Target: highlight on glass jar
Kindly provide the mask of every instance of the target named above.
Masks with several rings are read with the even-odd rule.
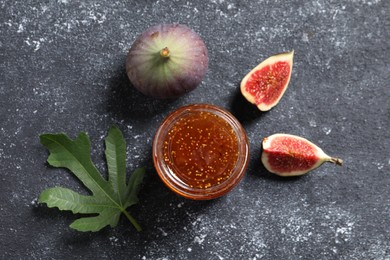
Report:
[[[248,164],[249,154],[249,146],[245,130],[234,116],[224,109],[209,104],[195,104],[182,107],[167,116],[157,131],[153,143],[153,156],[154,164],[158,174],[164,183],[174,192],[186,198],[197,200],[208,200],[222,196],[234,188],[243,177]]]

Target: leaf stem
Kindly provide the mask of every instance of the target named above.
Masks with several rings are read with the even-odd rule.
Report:
[[[123,212],[123,213],[127,218],[133,225],[136,229],[138,232],[142,231],[142,227],[139,224],[136,219],[131,216],[125,209],[120,210]]]

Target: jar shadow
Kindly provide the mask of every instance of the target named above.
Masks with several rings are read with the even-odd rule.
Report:
[[[137,233],[129,229],[124,233],[124,237],[130,237],[129,240],[133,240],[135,235],[144,244],[151,244],[158,240],[161,243],[170,243],[173,237],[186,237],[189,230],[193,228],[193,223],[197,221],[200,216],[204,215],[215,207],[221,204],[224,198],[222,197],[211,200],[191,200],[176,194],[165,185],[158,175],[154,167],[146,168],[146,174],[143,186],[139,194],[140,203],[129,209],[133,216],[138,220],[143,228],[143,232]],[[121,224],[128,225],[126,222]],[[122,221],[127,222],[123,218]],[[150,153],[153,151],[150,148]]]

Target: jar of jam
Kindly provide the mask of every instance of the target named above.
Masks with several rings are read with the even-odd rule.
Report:
[[[158,174],[164,183],[174,192],[189,199],[200,200],[206,200],[220,197],[234,188],[242,178],[247,167],[249,156],[249,147],[245,130],[234,116],[224,109],[209,104],[195,104],[182,107],[170,114],[163,122],[156,133],[153,143],[153,154],[154,164]]]

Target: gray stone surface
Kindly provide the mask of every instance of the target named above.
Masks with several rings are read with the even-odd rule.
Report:
[[[390,0],[248,1],[229,0],[189,1],[96,1],[48,0],[42,1],[0,0],[0,258],[61,259],[65,258],[166,259],[390,259],[390,101]],[[168,190],[157,177],[151,158],[151,142],[158,125],[168,113],[185,104],[202,102],[214,104],[231,110],[246,127],[251,146],[251,159],[247,174],[239,186],[226,196],[209,202],[195,202],[178,197]],[[36,204],[36,198],[43,189],[59,185],[86,192],[67,170],[51,168],[45,163],[48,154],[37,138],[43,132],[64,132],[74,137],[81,131],[86,131],[92,139],[92,156],[99,169],[105,171],[103,137],[114,122],[124,133],[127,143],[129,172],[139,166],[146,166],[148,175],[140,195],[141,203],[129,209],[143,226],[145,231],[139,233],[123,218],[115,229],[108,228],[98,233],[79,233],[67,227],[77,216]],[[190,26],[203,37],[209,50],[210,62],[206,78],[196,90],[176,100],[162,101],[144,97],[132,88],[125,74],[124,64],[126,53],[136,36],[152,24],[178,22]],[[328,164],[301,178],[281,179],[268,174],[259,162],[261,139],[275,132],[286,132],[306,137],[319,145],[328,153],[345,159],[345,166],[338,167]],[[290,86],[279,104],[268,113],[261,113],[243,99],[238,91],[240,80],[251,68],[270,55],[291,49],[295,50],[294,68]]]

